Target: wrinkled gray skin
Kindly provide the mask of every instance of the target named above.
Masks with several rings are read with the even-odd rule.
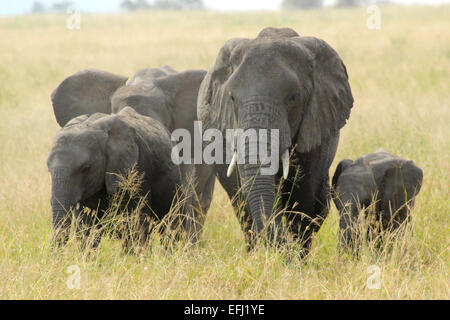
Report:
[[[96,113],[90,116],[85,115],[77,117],[66,124],[56,135],[47,163],[51,175],[52,183],[51,205],[55,240],[63,244],[67,241],[71,220],[71,210],[82,222],[79,226],[87,227],[85,237],[99,226],[98,222],[107,206],[112,195],[117,191],[119,184],[118,175],[126,175],[135,164],[139,172],[144,174],[141,190],[141,194],[149,205],[142,209],[140,219],[141,241],[145,242],[150,220],[163,218],[168,212],[181,182],[181,174],[179,168],[170,161],[170,157],[172,145],[169,134],[159,122],[139,114],[130,108],[125,108],[115,115]],[[95,215],[81,214],[84,207],[97,211]],[[97,237],[92,245],[96,247],[101,237]],[[128,209],[133,209],[133,203]]]
[[[79,72],[65,79],[52,94],[52,100],[55,116],[58,122],[62,126],[74,117],[84,114],[92,114],[96,112],[109,113],[117,113],[126,106],[130,106],[139,113],[150,117],[160,122],[170,132],[180,128],[188,130],[194,138],[194,122],[197,118],[196,106],[199,87],[206,73],[204,70],[189,70],[182,72],[177,72],[167,65],[160,68],[144,69],[137,72],[126,84],[128,78],[97,70],[87,70]],[[195,186],[191,193],[193,207],[186,222],[186,227],[190,232],[194,241],[198,239],[207,211],[211,202],[214,188],[215,177],[211,166],[182,164],[180,167],[185,185]]]
[[[409,210],[413,207],[415,197],[420,190],[423,178],[423,171],[415,165],[413,161],[403,159],[389,153],[381,148],[375,152],[363,156],[354,161],[347,159],[341,161],[338,165],[332,180],[332,184],[334,192],[334,201],[340,213],[340,242],[341,248],[350,248],[360,243],[357,224],[360,209],[366,208],[375,202],[374,208],[376,221],[381,221],[382,230],[389,231],[395,230],[404,222],[409,220]]]
[[[197,110],[199,119],[203,121],[204,128],[231,129],[278,129],[280,133],[280,149],[268,152],[279,152],[280,156],[286,149],[292,150],[289,175],[282,188],[281,200],[274,209],[276,191],[282,175],[282,165],[276,175],[261,175],[259,169],[261,165],[240,164],[229,179],[226,175],[228,164],[216,166],[218,178],[232,200],[240,187],[244,186],[243,195],[247,200],[243,214],[238,216],[251,246],[254,242],[253,234],[260,235],[269,219],[280,209],[284,208],[292,212],[284,214],[289,227],[290,235],[303,242],[306,254],[310,246],[312,234],[318,230],[328,212],[329,188],[329,168],[334,158],[339,138],[339,131],[345,124],[353,104],[353,100],[345,66],[337,54],[325,41],[311,37],[301,37],[292,29],[265,28],[256,39],[235,38],[227,41],[220,51],[214,65],[208,72],[200,87]],[[275,227],[280,226],[281,215],[277,216]],[[238,199],[233,203],[236,210],[240,203]],[[269,231],[268,236],[273,239],[275,232]],[[301,171],[300,177],[295,178],[297,169]]]

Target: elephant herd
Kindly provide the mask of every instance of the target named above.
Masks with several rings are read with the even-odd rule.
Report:
[[[216,177],[229,196],[250,249],[261,239],[280,247],[290,239],[301,245],[300,257],[308,253],[315,233],[319,230],[329,211],[329,199],[333,199],[340,213],[340,244],[347,249],[360,237],[354,226],[366,208],[374,204],[377,219],[382,221],[382,230],[395,229],[409,217],[409,211],[422,183],[422,170],[413,163],[380,150],[353,161],[347,159],[340,162],[330,185],[329,169],[334,159],[338,145],[340,129],[345,125],[354,104],[346,68],[336,51],[321,39],[300,36],[290,28],[264,28],[255,39],[233,38],[223,45],[213,65],[208,71],[192,70],[177,72],[168,66],[140,70],[130,78],[96,70],[82,71],[68,77],[54,91],[51,97],[56,120],[62,128],[56,135],[47,163],[52,179],[51,205],[55,241],[60,244],[67,241],[73,218],[81,219],[86,227],[84,237],[100,226],[102,216],[121,185],[121,177],[134,168],[141,174],[140,198],[130,205],[136,209],[139,201],[146,204],[139,209],[139,245],[146,245],[153,221],[160,221],[167,216],[182,194],[184,198],[179,223],[182,236],[193,242],[197,241],[212,199]],[[189,132],[193,145],[200,124],[203,130],[213,129],[223,135],[215,137],[223,154],[232,154],[226,161],[213,163],[202,161],[174,162],[174,142],[170,134],[179,128]],[[225,137],[226,130],[236,133],[238,129],[276,137],[277,143],[267,144],[267,153],[277,155],[276,171],[267,175],[268,162],[260,160],[261,141],[243,138],[244,155],[236,151],[236,138],[230,143]],[[85,214],[88,207],[94,214]],[[99,235],[92,245],[98,245]],[[204,140],[200,148],[206,148]]]

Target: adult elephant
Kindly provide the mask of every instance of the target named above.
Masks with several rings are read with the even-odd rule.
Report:
[[[218,177],[233,203],[250,244],[254,245],[255,235],[261,235],[270,220],[276,215],[275,226],[279,227],[282,220],[287,222],[290,233],[295,239],[303,241],[304,253],[308,252],[313,232],[318,231],[328,212],[329,190],[329,168],[334,158],[339,138],[339,131],[345,124],[354,103],[345,66],[336,52],[325,41],[312,37],[300,37],[294,30],[287,28],[266,28],[254,39],[235,38],[227,41],[221,49],[213,67],[209,70],[200,87],[197,108],[199,120],[203,121],[204,128],[216,128],[223,132],[227,129],[253,129],[257,131],[279,129],[279,144],[268,152],[281,154],[282,168],[274,174],[262,174],[262,168],[268,166],[259,160],[252,164],[248,161],[237,161],[235,155],[230,163],[215,165]],[[244,210],[239,210],[240,201],[235,196],[241,187],[246,200]],[[283,175],[285,177],[279,201],[275,201],[277,197],[277,187]],[[246,150],[258,150],[254,142],[245,141]],[[274,229],[269,229],[269,240],[275,236]],[[225,149],[230,148],[230,144],[224,143]],[[233,172],[236,162],[238,170]],[[283,209],[282,214],[273,215]]]
[[[187,70],[180,73],[168,66],[157,68],[142,69],[129,79],[126,77],[94,69],[81,71],[66,78],[54,91],[51,96],[55,118],[62,128],[67,122],[76,117],[85,114],[89,115],[97,112],[106,113],[116,113],[128,106],[140,113],[160,122],[170,132],[179,129],[187,129],[192,137],[194,137],[194,126],[197,119],[197,97],[200,84],[206,74],[206,70]],[[194,198],[192,212],[192,216],[187,219],[188,228],[193,236],[193,241],[197,240],[212,199],[215,177],[211,167],[201,164],[185,164],[179,165],[184,181],[194,187],[191,193]]]

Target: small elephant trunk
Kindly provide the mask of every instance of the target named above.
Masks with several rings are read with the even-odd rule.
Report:
[[[69,209],[65,209],[65,206],[52,200],[52,225],[53,223],[54,241],[59,245],[63,245],[67,242],[69,235],[71,223],[71,217],[70,206],[66,207]]]
[[[51,199],[52,215],[52,220],[55,244],[63,245],[67,242],[69,235],[71,223],[71,212],[78,200],[75,199],[74,192],[68,188],[68,179],[63,172],[54,172],[52,175],[52,195]]]

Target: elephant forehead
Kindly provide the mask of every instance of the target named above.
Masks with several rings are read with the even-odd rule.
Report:
[[[379,151],[377,152],[371,153],[361,157],[361,161],[365,163],[374,163],[379,162],[388,161],[396,159],[400,159],[398,157],[389,153],[385,151]]]
[[[152,83],[155,78],[162,77],[167,75],[167,72],[165,72],[159,68],[150,68],[148,69],[142,69],[137,72],[129,81],[127,85],[134,85],[142,83],[147,84]]]
[[[130,85],[119,88],[114,94],[112,98],[112,100],[118,100],[125,99],[131,96],[149,96],[158,94],[158,88],[152,83],[143,83],[135,85]]]
[[[79,144],[73,143],[55,144],[48,158],[47,163],[48,167],[54,169],[77,166],[88,161],[92,156],[91,152],[87,152],[88,150],[84,148],[81,148]],[[92,150],[98,150],[97,148]]]
[[[297,32],[290,28],[282,28],[266,27],[268,28],[264,28],[258,35],[257,38],[269,37],[273,37],[277,38],[284,37],[288,38],[291,37],[296,37],[300,35]]]
[[[70,127],[70,128],[60,132],[55,138],[55,146],[64,146],[72,148],[98,148],[102,140],[106,139],[106,134],[91,124],[81,124],[81,125]]]
[[[159,88],[155,87],[150,88],[145,86],[138,85],[134,86],[130,86],[122,88],[121,90],[115,93],[111,101],[112,103],[112,111],[117,112],[125,106],[129,106],[133,108],[138,112],[142,114],[148,115],[148,113],[151,109],[158,110],[162,109],[166,109],[166,98],[163,93]]]
[[[296,43],[287,39],[281,39],[267,38],[258,38],[241,44],[234,49],[231,55],[231,60],[233,64],[239,64],[243,61],[249,62],[249,60],[259,61],[262,63],[275,59],[286,59],[295,61],[302,56],[308,57],[308,51],[303,48]]]
[[[283,44],[278,43],[274,46],[270,43],[261,44],[257,43],[249,46],[247,51],[244,50],[245,54],[231,59],[235,59],[232,63],[232,73],[227,82],[227,86],[238,95],[239,92],[247,98],[251,95],[260,95],[263,93],[269,96],[278,97],[282,94],[303,87],[309,88],[311,85],[312,65],[309,58],[302,59],[303,54],[301,50],[296,49],[290,50],[284,50],[291,45]]]

